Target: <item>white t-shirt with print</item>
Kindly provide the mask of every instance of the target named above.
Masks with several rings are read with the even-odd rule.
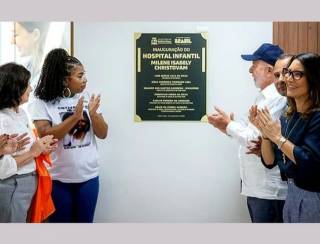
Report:
[[[86,92],[78,94],[70,98],[62,98],[55,102],[45,102],[39,99],[35,99],[29,107],[29,111],[32,121],[39,120],[46,120],[51,122],[52,126],[55,126],[59,124],[74,113],[74,110],[81,96],[84,96],[84,108],[83,110],[86,114],[82,123],[78,122],[63,139],[59,140],[57,150],[51,154],[52,162],[52,167],[50,170],[53,180],[57,180],[67,183],[77,183],[86,181],[98,176],[98,156],[97,145],[92,126],[91,120],[89,117],[88,106],[90,99],[90,94]],[[76,137],[78,132],[83,135],[80,140]]]

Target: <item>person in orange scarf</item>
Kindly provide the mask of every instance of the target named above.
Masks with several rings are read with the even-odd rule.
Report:
[[[38,183],[37,190],[33,198],[31,206],[29,210],[29,215],[28,222],[35,223],[40,223],[45,221],[50,215],[54,213],[55,209],[53,201],[51,196],[52,188],[52,179],[47,169],[46,164],[51,167],[51,159],[49,154],[41,154],[35,158],[36,166],[36,171],[38,175]],[[38,138],[38,134],[35,128],[33,131],[36,138]],[[55,148],[57,145],[55,142]]]
[[[51,134],[36,140],[32,132],[26,112],[20,106],[28,101],[29,95],[32,90],[29,83],[30,77],[30,72],[22,66],[15,63],[9,63],[0,66],[0,134],[17,134],[21,135],[25,134],[28,144],[23,145],[24,148],[17,148],[17,152],[10,154],[5,154],[1,160],[0,184],[0,222],[27,222],[28,211],[35,193],[40,188],[41,178],[38,185],[38,177],[36,171],[36,162],[39,162],[40,167],[45,166],[41,164],[48,153],[56,149],[56,141]],[[47,205],[47,201],[43,201],[39,206]],[[33,206],[36,211],[39,211],[39,207]],[[38,174],[41,171],[37,170]],[[39,222],[44,219],[40,219]]]

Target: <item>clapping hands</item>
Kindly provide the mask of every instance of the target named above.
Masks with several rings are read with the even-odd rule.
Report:
[[[277,138],[281,135],[281,126],[279,121],[274,121],[269,111],[266,107],[263,109],[259,110],[256,105],[255,105],[250,108],[249,112],[249,116],[248,118],[251,123],[261,132],[262,138],[272,140],[270,141],[276,142]]]
[[[34,157],[38,157],[41,154],[48,154],[55,150],[56,150],[58,140],[53,138],[53,136],[52,135],[49,135],[45,136],[36,141],[35,141],[30,150],[33,153]]]
[[[213,113],[208,116],[208,122],[216,128],[220,130],[221,132],[226,133],[226,129],[229,123],[233,120],[234,120],[234,115],[235,114],[231,113],[229,115],[226,113],[221,109],[215,106],[214,108],[215,110]]]
[[[26,136],[29,134],[25,133],[24,134],[18,135],[19,134],[14,134],[10,135],[4,134],[0,136],[0,148],[1,154],[12,154],[19,151],[24,150],[26,145],[28,145],[30,142],[30,137]]]
[[[90,99],[89,106],[89,113],[90,117],[92,117],[96,115],[97,113],[97,109],[99,108],[100,104],[101,97],[100,94],[96,96],[97,95],[93,94],[92,95]]]

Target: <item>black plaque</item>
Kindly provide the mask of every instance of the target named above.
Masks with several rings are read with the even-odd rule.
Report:
[[[136,98],[135,104],[136,108],[135,121],[169,120],[178,121],[198,121],[205,120],[206,116],[206,50],[206,33],[142,33],[135,33],[135,52]]]

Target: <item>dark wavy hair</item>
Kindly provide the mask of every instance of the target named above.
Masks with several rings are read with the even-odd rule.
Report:
[[[8,63],[0,66],[0,109],[16,107],[20,105],[22,95],[23,95],[26,90],[28,86],[29,82],[31,76],[29,71],[23,66],[12,62],[13,63]]]
[[[310,102],[309,108],[303,113],[303,117],[308,117],[313,110],[320,108],[320,55],[313,53],[303,53],[293,56],[293,57],[288,64],[288,68],[294,60],[298,60],[302,65],[304,69],[304,73],[307,81],[309,90],[308,93],[308,98]],[[288,109],[286,115],[290,118],[297,110],[296,104],[294,98],[288,97]]]
[[[303,117],[308,117],[313,110],[320,108],[320,56],[315,53],[302,53],[292,57],[292,58],[288,64],[288,68],[294,60],[298,60],[302,65],[304,69],[304,74],[308,83],[309,92],[308,97],[310,104],[309,108],[303,113]],[[295,101],[293,97],[288,97],[288,109],[286,115],[290,118],[297,110],[297,106]]]
[[[75,66],[80,65],[82,66],[81,62],[76,58],[69,55],[66,50],[59,48],[50,51],[47,55],[44,61],[41,72],[38,85],[35,90],[35,96],[42,100],[47,102],[54,101],[63,97],[63,91],[66,86],[65,84],[65,80],[71,73],[71,71]]]

